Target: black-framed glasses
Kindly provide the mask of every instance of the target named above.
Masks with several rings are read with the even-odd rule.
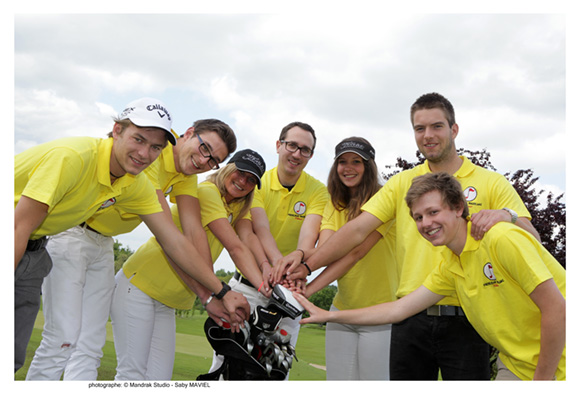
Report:
[[[212,156],[210,151],[208,147],[205,143],[201,138],[199,134],[196,134],[200,144],[199,149],[200,154],[204,157],[209,158],[208,163],[208,165],[212,170],[219,169],[219,164],[217,160]]]
[[[285,144],[285,147],[287,151],[293,153],[297,151],[298,150],[300,150],[300,154],[304,157],[309,158],[312,156],[313,152],[314,151],[310,148],[305,146],[301,147],[297,144],[294,142],[290,141],[280,140],[281,143]]]

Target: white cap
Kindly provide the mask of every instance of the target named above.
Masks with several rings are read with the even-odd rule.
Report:
[[[134,124],[139,127],[155,127],[163,129],[168,133],[168,140],[172,145],[176,145],[177,135],[171,128],[172,124],[172,118],[170,113],[162,102],[154,98],[144,97],[129,103],[127,106],[119,115],[119,120],[128,119]]]

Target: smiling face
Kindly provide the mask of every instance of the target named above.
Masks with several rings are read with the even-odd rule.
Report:
[[[276,144],[277,152],[279,156],[278,165],[278,175],[281,183],[286,186],[291,186],[295,184],[300,176],[303,170],[309,161],[311,157],[306,157],[302,155],[300,149],[298,149],[294,152],[290,152],[286,149],[285,144],[278,140]],[[284,138],[284,141],[295,143],[299,147],[307,147],[312,150],[314,147],[314,138],[310,132],[304,130],[297,126],[295,126],[289,130]]]
[[[204,157],[200,151],[201,142],[195,134],[195,129],[192,127],[187,130],[183,137],[178,139],[178,142],[174,150],[174,155],[176,170],[186,175],[200,174],[211,169],[208,163],[211,159],[208,157]],[[216,132],[211,131],[207,131],[199,134],[211,155],[219,164],[227,157],[228,153],[226,145]]]
[[[466,235],[463,230],[466,228],[466,221],[462,218],[463,210],[463,205],[455,209],[448,206],[443,200],[439,191],[433,190],[423,195],[414,201],[411,209],[411,213],[420,234],[435,246],[447,246],[455,252],[462,250],[465,243]]]
[[[225,199],[228,203],[233,200],[238,198],[242,198],[248,195],[256,187],[258,180],[256,176],[248,172],[243,171],[236,169],[225,180],[225,186],[226,192]]]
[[[341,182],[350,189],[356,188],[361,183],[365,171],[364,160],[357,153],[347,152],[337,158],[337,173]]]
[[[413,116],[413,125],[417,147],[426,159],[434,163],[439,163],[449,161],[456,157],[456,152],[454,140],[458,132],[458,127],[456,123],[451,127],[443,111],[437,107],[432,109],[425,109],[417,110]]]
[[[167,143],[167,139],[166,132],[160,128],[146,127],[140,127],[130,124],[123,130],[121,125],[116,123],[113,128],[113,134],[114,141],[111,153],[110,168],[110,172],[118,177],[128,173],[133,175],[137,175],[153,162],[159,155]]]

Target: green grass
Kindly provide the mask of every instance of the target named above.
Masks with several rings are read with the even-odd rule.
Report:
[[[207,315],[196,315],[192,317],[183,318],[176,317],[176,354],[172,379],[187,381],[196,379],[198,375],[206,373],[211,365],[213,351],[204,334],[203,328]],[[301,328],[296,349],[298,362],[294,361],[290,374],[290,380],[326,380],[326,371],[317,366],[325,366],[325,329],[312,325],[308,325]],[[104,354],[98,373],[98,380],[113,380],[116,372],[116,358],[110,321],[107,325],[107,340],[103,350]],[[27,349],[26,363],[14,376],[14,380],[24,380],[35,351],[40,344],[44,319],[41,311],[38,315],[30,342]]]

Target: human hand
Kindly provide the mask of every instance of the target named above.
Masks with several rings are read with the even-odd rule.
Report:
[[[250,307],[248,302],[245,297],[241,294],[237,292],[233,291],[228,291],[221,300],[228,315],[228,322],[230,322],[232,327],[232,331],[239,332],[239,326],[243,327],[245,321],[249,320],[250,312]]]
[[[307,282],[306,277],[311,273],[308,269],[304,264],[300,264],[290,273],[286,275],[286,279],[288,280],[295,281],[300,281],[305,284]]]
[[[214,320],[218,326],[223,327],[224,321],[228,321],[229,315],[226,309],[223,304],[223,302],[219,300],[214,297],[210,301],[209,303],[204,306],[208,314],[208,316]]]
[[[501,210],[482,210],[478,212],[471,215],[471,221],[472,225],[471,233],[472,237],[476,240],[481,240],[486,232],[492,227],[499,222],[506,221],[511,223],[511,215],[507,211],[499,209]]]
[[[259,289],[258,288],[259,292],[268,298],[270,297],[272,293],[272,289],[270,285],[270,280],[272,268],[272,267],[267,260],[261,264],[262,276],[263,282]]]
[[[289,273],[293,272],[301,263],[305,253],[301,250],[296,250],[279,260],[275,262],[272,272],[271,283],[281,283],[283,277]]]
[[[310,317],[301,319],[299,323],[301,324],[316,323],[322,323],[327,322],[330,316],[330,312],[323,309],[317,307],[301,294],[297,292],[294,292],[293,295],[298,302],[310,313]]]
[[[296,280],[291,280],[287,278],[284,278],[281,282],[280,284],[284,287],[288,289],[293,292],[298,292],[302,294],[303,294],[306,287],[306,285],[307,281],[305,280],[300,279]]]

